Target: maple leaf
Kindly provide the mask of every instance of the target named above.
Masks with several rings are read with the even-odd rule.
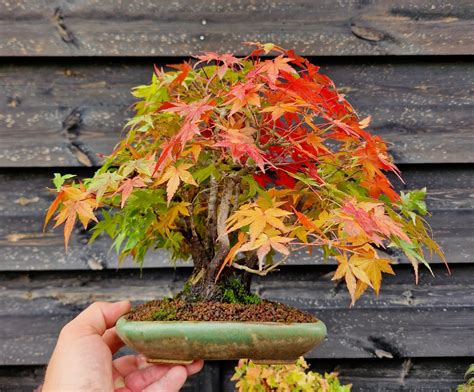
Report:
[[[196,66],[201,63],[204,62],[208,63],[212,61],[217,61],[215,62],[223,64],[219,65],[216,72],[219,78],[222,79],[226,72],[229,68],[235,65],[242,65],[241,59],[240,60],[229,53],[224,54],[220,55],[214,52],[207,52],[202,55],[195,56],[200,60],[194,65]]]
[[[47,211],[46,214],[43,227],[43,232],[44,232],[51,218],[54,214],[60,205],[64,198],[64,191],[60,190],[57,195],[54,201],[52,202]]]
[[[176,220],[179,215],[184,216],[190,216],[189,212],[188,207],[191,203],[187,202],[179,202],[168,208],[165,214],[161,214],[158,221],[157,228],[163,235],[170,235],[169,230],[175,229],[177,228],[176,224]]]
[[[273,122],[274,121],[275,121],[279,118],[285,113],[294,113],[299,112],[304,105],[300,104],[297,104],[293,102],[287,103],[282,102],[278,102],[276,105],[267,107],[261,110],[261,112],[271,112]]]
[[[382,278],[382,272],[394,275],[394,271],[390,265],[391,261],[383,258],[379,258],[375,250],[372,246],[367,244],[355,250],[348,260],[346,253],[336,257],[339,263],[338,268],[333,276],[333,280],[341,279],[344,276],[352,301],[351,305],[354,305],[355,301],[359,298],[368,287],[372,287],[377,295],[379,294]]]
[[[282,219],[287,216],[292,215],[292,213],[288,211],[278,208],[285,202],[276,202],[273,207],[265,209],[260,208],[257,203],[253,203],[244,205],[232,215],[227,221],[227,232],[229,233],[245,226],[249,226],[250,241],[252,242],[263,233],[267,225],[278,229],[282,232],[287,232],[288,229],[283,222]]]
[[[121,208],[123,208],[125,204],[126,201],[132,192],[134,188],[141,188],[146,187],[146,185],[143,179],[139,176],[135,176],[134,178],[129,178],[125,179],[117,190],[117,193],[121,193],[122,194],[121,201]]]
[[[281,71],[284,71],[290,74],[296,74],[295,69],[291,65],[287,64],[294,59],[286,58],[282,55],[280,55],[274,59],[269,60],[265,60],[256,70],[249,72],[248,77],[252,77],[254,73],[258,75],[264,73],[266,74],[270,82],[274,84],[278,78]]]
[[[393,220],[392,218],[385,214],[385,209],[383,205],[379,205],[374,208],[373,213],[373,218],[377,225],[379,232],[383,233],[387,237],[393,235],[411,244],[411,240],[403,230],[401,224]]]
[[[253,105],[257,107],[261,106],[259,92],[264,84],[256,84],[252,81],[248,81],[243,84],[241,83],[235,84],[229,91],[226,96],[231,96],[225,103],[226,105],[231,104],[233,105],[230,109],[229,116],[231,116],[237,112],[245,106],[249,105]]]
[[[176,192],[181,181],[191,185],[198,186],[188,169],[194,165],[190,164],[182,163],[177,166],[171,165],[167,167],[157,182],[157,186],[167,181],[167,199],[168,205]]]
[[[371,214],[364,209],[356,206],[351,201],[346,201],[339,212],[332,219],[333,221],[343,223],[343,230],[351,237],[358,237],[363,236],[368,238],[379,246],[383,246],[382,239],[384,238],[379,235],[379,229]],[[366,208],[371,207],[366,204]]]
[[[232,128],[223,128],[223,130],[219,135],[222,139],[213,145],[215,147],[224,147],[228,148],[235,162],[239,162],[242,157],[248,157],[252,158],[263,173],[265,170],[264,166],[265,162],[262,151],[256,146],[252,135],[258,131],[254,127]]]
[[[182,152],[182,156],[185,156],[190,154],[192,155],[195,162],[197,162],[199,158],[199,156],[202,150],[203,146],[199,144],[195,143],[194,142],[191,146],[184,151]]]
[[[352,300],[351,305],[352,307],[355,303],[356,299],[357,280],[359,280],[366,284],[366,285],[371,286],[372,284],[369,278],[364,270],[358,266],[354,264],[352,258],[350,259],[347,258],[347,253],[342,253],[344,254],[335,257],[339,263],[338,267],[333,276],[331,280],[336,280],[340,279],[344,277],[348,290]]]
[[[55,199],[51,204],[47,211],[43,228],[43,232],[44,231],[51,218],[62,203],[68,200],[81,200],[89,196],[82,183],[80,187],[72,186],[62,186],[62,183],[59,187],[58,193]]]
[[[209,95],[200,100],[189,103],[180,101],[172,103],[170,107],[162,110],[165,112],[173,112],[178,113],[181,117],[185,117],[187,121],[191,122],[195,122],[200,120],[202,115],[206,112],[215,108],[209,104]]]
[[[191,65],[187,62],[184,62],[180,64],[167,64],[167,66],[178,70],[181,71],[171,83],[170,88],[181,85],[181,84],[185,79],[189,73],[192,69]]]
[[[302,213],[298,211],[293,207],[292,207],[294,212],[297,216],[298,220],[303,226],[306,229],[310,231],[315,231],[319,234],[323,235],[323,233],[316,223],[313,222],[309,217]]]
[[[95,200],[91,199],[87,193],[83,194],[84,199],[70,199],[63,202],[61,209],[55,218],[56,223],[55,228],[64,223],[64,236],[65,248],[67,250],[70,237],[77,218],[78,217],[85,229],[91,220],[97,222],[97,219],[94,214],[93,210],[97,205]]]
[[[366,135],[366,140],[354,152],[354,156],[359,157],[359,161],[367,175],[369,180],[374,180],[375,176],[385,177],[382,170],[392,171],[397,175],[402,182],[399,169],[394,165],[389,156],[387,146],[383,140],[378,136]]]
[[[267,54],[271,52],[271,51],[284,52],[284,49],[277,45],[272,43],[264,43],[249,41],[245,41],[247,42],[243,42],[243,44],[256,47],[256,49],[249,54],[246,58],[248,58],[261,55],[262,53]]]
[[[364,129],[368,127],[371,121],[371,117],[370,115],[366,117],[363,120],[359,121],[359,124],[360,128]]]
[[[257,255],[259,263],[259,270],[263,270],[263,263],[266,256],[272,249],[278,252],[287,256],[290,252],[287,246],[285,245],[294,240],[293,238],[289,238],[278,235],[269,235],[266,233],[261,233],[258,237],[253,240],[245,244],[240,247],[240,251],[246,251],[257,250]]]
[[[120,180],[122,179],[122,176],[115,172],[106,172],[98,175],[94,177],[92,181],[88,185],[88,191],[91,192],[96,193],[96,199],[99,203],[103,196],[106,192],[116,192],[118,188]]]
[[[363,256],[355,254],[351,258],[351,262],[358,268],[364,271],[368,278],[372,287],[378,296],[379,293],[382,279],[382,272],[394,275],[395,274],[390,264],[391,260],[378,258],[376,255],[374,256],[367,255]]]

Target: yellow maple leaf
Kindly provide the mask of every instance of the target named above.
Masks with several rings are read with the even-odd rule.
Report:
[[[333,276],[332,280],[336,280],[340,279],[344,277],[348,290],[352,300],[351,305],[352,307],[354,305],[357,298],[356,293],[358,280],[367,285],[372,287],[372,284],[370,280],[365,271],[358,266],[353,262],[353,256],[348,260],[347,253],[343,253],[343,254],[335,257],[339,264]]]
[[[174,205],[168,209],[166,213],[159,216],[159,220],[156,226],[159,232],[163,235],[168,234],[169,230],[176,229],[176,219],[180,216],[178,215],[185,216],[190,216],[188,208],[190,204],[189,202],[181,202]]]
[[[171,165],[167,167],[160,178],[157,182],[157,186],[167,181],[167,201],[168,205],[176,192],[181,181],[191,185],[198,186],[188,169],[194,165],[191,164],[182,163],[177,166]]]
[[[182,152],[182,154],[181,154],[183,157],[190,154],[192,155],[195,162],[197,162],[197,161],[202,150],[202,145],[195,143],[189,147],[189,148]]]
[[[261,233],[259,237],[254,240],[247,243],[240,247],[240,251],[249,251],[257,249],[257,255],[259,262],[259,270],[263,270],[263,261],[265,257],[272,249],[287,256],[290,252],[286,245],[293,240],[293,238],[289,238],[278,235],[268,235],[265,233]]]
[[[351,258],[351,263],[356,266],[360,269],[364,271],[366,275],[369,279],[372,287],[377,295],[379,294],[382,277],[382,272],[394,275],[394,272],[390,264],[391,260],[380,258],[379,259],[373,247],[371,251],[363,255],[354,254]]]
[[[249,226],[250,241],[252,242],[263,233],[267,225],[278,229],[283,233],[289,230],[285,225],[282,220],[285,217],[293,214],[291,212],[278,208],[284,202],[278,202],[272,207],[262,209],[257,203],[253,203],[244,205],[227,220],[227,232],[231,232],[236,230],[245,226]]]

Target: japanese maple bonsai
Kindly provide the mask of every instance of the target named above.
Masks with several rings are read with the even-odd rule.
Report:
[[[253,274],[265,275],[284,261],[292,251],[301,248],[322,248],[325,255],[336,259],[339,264],[332,279],[344,278],[353,303],[369,287],[379,294],[382,273],[394,274],[389,260],[378,252],[388,247],[402,251],[413,265],[417,280],[419,262],[429,267],[423,252],[424,247],[443,256],[442,251],[432,239],[427,224],[421,216],[427,214],[423,190],[397,194],[386,175],[389,171],[399,177],[399,171],[388,154],[386,143],[379,137],[368,132],[370,117],[361,119],[330,79],[306,59],[273,44],[249,43],[255,47],[247,57],[239,59],[230,54],[207,53],[198,57],[196,62],[169,66],[175,70],[166,72],[156,67],[150,84],[136,87],[132,94],[141,100],[135,104],[136,115],[127,123],[128,131],[92,178],[77,181],[69,175],[55,177],[57,196],[47,212],[46,223],[54,216],[57,226],[63,224],[66,247],[77,217],[85,227],[94,220],[92,240],[103,233],[110,236],[121,260],[130,255],[140,264],[150,249],[164,248],[170,251],[172,260],[192,258],[194,269],[183,290],[176,298],[187,303],[204,302],[260,302],[249,293]],[[176,313],[165,312],[165,320],[175,320]],[[276,53],[274,58],[261,57]]]

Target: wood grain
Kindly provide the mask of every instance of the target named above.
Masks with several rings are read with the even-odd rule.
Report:
[[[46,167],[97,166],[101,160],[98,154],[108,154],[118,141],[127,118],[133,114],[129,107],[135,102],[130,93],[131,87],[149,82],[152,71],[152,61],[100,62],[73,63],[69,60],[63,63],[44,61],[33,66],[26,62],[18,62],[0,66],[0,167]],[[391,152],[398,163],[459,163],[474,162],[474,134],[472,116],[474,109],[474,65],[469,62],[436,63],[431,61],[401,62],[369,62],[365,61],[351,63],[343,62],[322,63],[322,72],[331,76],[362,117],[371,114],[373,121],[370,129],[386,138],[390,145]]]
[[[467,344],[474,332],[472,317],[474,309],[474,300],[471,294],[474,289],[474,265],[458,265],[450,277],[442,267],[435,268],[435,278],[423,271],[420,284],[415,286],[412,272],[408,266],[397,268],[397,276],[387,278],[380,296],[376,297],[371,294],[362,297],[353,310],[348,307],[350,300],[346,290],[330,281],[327,267],[313,267],[287,268],[264,279],[255,281],[253,289],[264,297],[293,305],[317,315],[326,323],[329,331],[328,339],[322,346],[309,354],[309,358],[366,358],[389,357],[399,358],[414,357],[461,357],[474,355],[474,346]],[[89,303],[96,300],[113,301],[126,298],[135,302],[157,298],[175,293],[180,289],[190,269],[161,269],[146,271],[141,279],[139,271],[63,273],[28,273],[2,274],[0,284],[3,295],[0,299],[0,325],[2,332],[0,339],[0,365],[36,364],[45,364],[61,327]]]
[[[10,170],[5,174],[0,174],[0,271],[51,270],[116,269],[118,265],[114,251],[109,251],[110,242],[104,238],[87,247],[89,233],[79,228],[72,237],[68,253],[64,251],[62,233],[61,229],[49,230],[43,235],[42,228],[45,212],[54,195],[46,189],[51,186],[52,170],[30,170],[22,172]],[[400,189],[416,189],[426,186],[429,190],[427,203],[434,216],[429,218],[435,233],[435,237],[443,247],[450,263],[471,263],[474,252],[472,237],[474,217],[474,171],[462,166],[446,169],[436,166],[420,168],[408,166],[402,168],[406,184],[395,181]],[[295,264],[319,264],[324,262],[318,251],[312,257],[306,252],[300,252],[291,257],[288,263]],[[143,268],[169,266],[169,260],[167,253],[161,251],[148,255]],[[122,267],[127,268],[139,268],[127,259]],[[84,176],[93,174],[93,170],[82,170],[77,173]],[[403,257],[397,257],[400,264],[408,261]],[[440,261],[435,258],[434,262]]]
[[[44,382],[45,366],[5,366],[0,368],[0,387],[2,392],[31,392]],[[199,391],[210,392],[220,392],[220,375],[221,371],[219,363],[214,362],[212,363],[207,363],[201,372],[189,378],[180,391],[185,392]]]
[[[473,4],[468,0],[453,0],[440,2],[435,0],[367,1],[297,0],[290,3],[282,0],[241,1],[237,3],[220,0],[212,1],[159,1],[141,0],[117,3],[113,0],[100,0],[72,2],[64,0],[51,0],[45,3],[32,0],[1,0],[0,5],[0,56],[184,56],[206,50],[243,54],[248,52],[241,43],[245,41],[273,42],[296,49],[305,55],[332,56],[363,55],[436,55],[473,54]]]

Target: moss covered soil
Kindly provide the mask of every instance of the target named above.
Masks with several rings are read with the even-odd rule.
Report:
[[[288,323],[295,322],[304,323],[315,322],[318,320],[314,316],[289,306],[280,303],[262,300],[249,304],[217,302],[210,301],[200,302],[188,302],[178,299],[171,299],[167,298],[162,300],[156,300],[148,302],[138,306],[127,316],[129,320],[134,321],[238,321],[261,322],[277,322]]]

